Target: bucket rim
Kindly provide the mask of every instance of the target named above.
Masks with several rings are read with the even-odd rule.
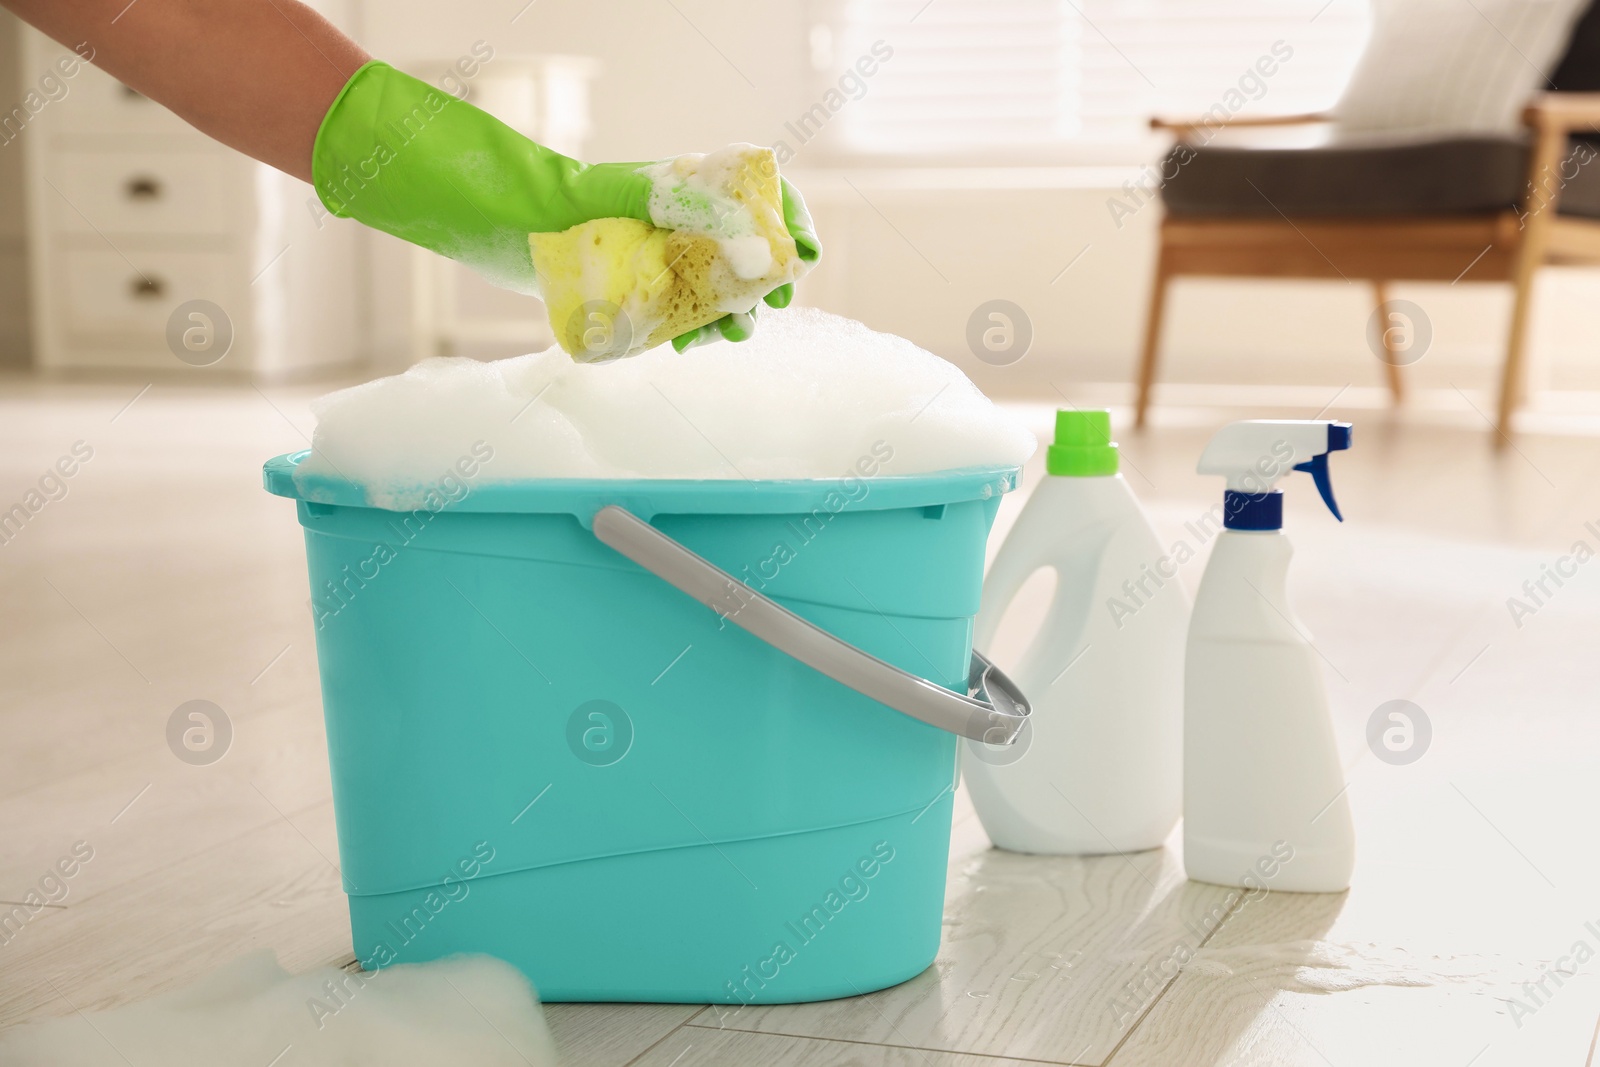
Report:
[[[615,503],[646,519],[659,514],[790,514],[818,509],[875,511],[991,500],[1017,488],[1020,478],[1020,465],[965,467],[923,474],[803,479],[642,479],[548,478],[502,480],[458,479],[469,487],[465,495],[451,501],[441,486],[435,495],[439,505],[416,510],[520,514],[573,514],[586,524],[600,508]],[[296,477],[296,468],[310,453],[309,448],[271,458],[263,465],[263,486],[269,494],[308,503],[393,511],[372,502],[365,485],[331,476]],[[431,485],[423,481],[416,488],[426,490]]]

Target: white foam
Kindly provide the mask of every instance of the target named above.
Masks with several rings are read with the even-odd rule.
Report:
[[[865,457],[878,456],[878,476],[899,476],[962,468],[1020,466],[1037,444],[1018,419],[996,407],[956,367],[903,339],[812,308],[765,313],[751,341],[719,342],[678,353],[666,345],[628,360],[578,365],[557,349],[490,363],[461,358],[428,360],[401,374],[330,394],[312,404],[318,420],[312,451],[296,477],[335,476],[363,484],[373,505],[398,510],[420,507],[430,491],[455,500],[459,485],[534,478],[808,479],[845,477]]]
[[[719,239],[719,246],[735,276],[742,280],[759,278],[771,271],[774,264],[771,244],[761,235],[753,234],[741,237]]]
[[[735,194],[735,185],[740,169],[758,146],[737,142],[711,153],[690,153],[641,168],[640,172],[652,181],[648,209],[653,223],[658,227],[705,233],[724,238],[734,238],[755,234],[757,226],[748,200],[741,200]]]
[[[392,966],[374,974],[349,974],[332,966],[291,977],[267,950],[242,958],[186,988],[123,1007],[24,1025],[0,1035],[0,1062],[10,1067],[126,1067],[130,1063],[179,1067],[277,1063],[307,1067],[378,1063],[391,1067],[436,1067],[440,1064],[471,1064],[491,1067],[552,1067],[557,1058],[538,1004],[524,976],[508,964],[488,957],[458,957],[426,964]]]

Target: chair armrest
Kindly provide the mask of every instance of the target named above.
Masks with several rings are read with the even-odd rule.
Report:
[[[1180,139],[1202,128],[1218,130],[1225,128],[1267,127],[1297,125],[1332,121],[1332,116],[1324,113],[1294,114],[1258,116],[1244,116],[1216,119],[1203,115],[1190,119],[1176,119],[1159,116],[1151,117],[1149,124],[1151,129],[1174,132]],[[1600,94],[1596,94],[1596,99],[1600,99]]]
[[[1525,124],[1538,129],[1563,132],[1586,131],[1600,132],[1600,93],[1559,92],[1539,94],[1525,109],[1522,116]]]
[[[1561,192],[1576,173],[1567,173],[1569,167],[1581,166],[1595,158],[1595,150],[1586,144],[1570,145],[1570,135],[1579,132],[1600,132],[1600,93],[1553,92],[1540,94],[1523,110],[1523,121],[1534,133],[1524,193],[1519,200],[1519,225],[1536,236],[1544,233],[1549,219],[1558,212]]]

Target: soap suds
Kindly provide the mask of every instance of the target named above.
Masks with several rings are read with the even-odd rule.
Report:
[[[652,188],[647,204],[653,225],[666,229],[687,230],[722,238],[737,238],[757,233],[760,228],[751,210],[767,206],[748,196],[739,196],[743,170],[755,145],[734,144],[710,153],[689,153],[644,168],[640,171],[651,180]]]
[[[127,1067],[129,1063],[167,1067],[215,1067],[219,1064],[281,1064],[285,1067],[337,1067],[378,1062],[389,1067],[436,1067],[440,1064],[472,1064],[487,1067],[552,1067],[558,1061],[538,1003],[524,976],[509,964],[487,957],[456,957],[431,963],[393,966],[376,973],[348,972],[329,966],[291,977],[268,950],[242,958],[186,988],[122,1007],[27,1024],[0,1035],[0,1062],[10,1067]]]
[[[761,277],[772,269],[774,261],[770,243],[760,235],[752,234],[740,237],[720,239],[719,246],[731,270],[742,280],[749,280]]]
[[[402,374],[329,394],[311,405],[318,420],[311,453],[295,477],[312,500],[315,478],[340,478],[365,486],[370,504],[393,510],[414,509],[444,477],[470,477],[472,484],[538,478],[805,479],[844,477],[862,457],[892,450],[881,476],[900,476],[964,468],[1019,466],[1035,449],[1035,439],[1015,417],[993,405],[955,366],[900,338],[815,309],[795,308],[763,315],[754,338],[741,343],[719,342],[676,353],[667,345],[631,359],[599,364],[576,364],[558,349],[489,363],[462,358],[426,360]],[[467,476],[460,462],[474,458]]]

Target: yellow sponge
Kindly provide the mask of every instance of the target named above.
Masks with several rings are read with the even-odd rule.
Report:
[[[784,223],[776,164],[769,149],[740,146],[709,156],[685,156],[661,165],[654,177],[659,194],[678,203],[651,204],[656,217],[683,218],[690,228],[664,229],[635,219],[607,218],[589,221],[559,233],[529,234],[530,251],[552,329],[561,347],[577,359],[594,362],[638,353],[734,312],[748,311],[776,286],[795,280],[806,268]]]

